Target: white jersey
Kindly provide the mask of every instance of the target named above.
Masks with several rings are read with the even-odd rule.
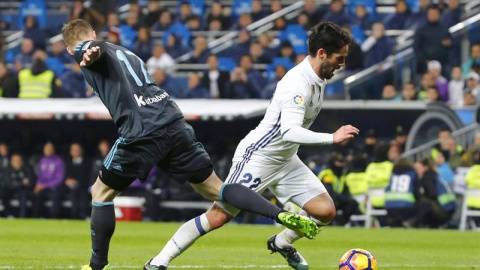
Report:
[[[282,112],[288,111],[303,114],[303,122],[302,127],[308,129],[312,124],[318,115],[321,109],[326,84],[326,80],[320,79],[313,69],[309,61],[309,55],[302,62],[287,72],[283,79],[278,82],[274,95],[260,124],[245,137],[239,144],[233,161],[239,161],[242,159],[247,162],[252,162],[264,164],[281,164],[290,159],[297,153],[299,147],[299,143],[286,142],[281,137],[288,131],[281,127],[281,123],[285,123],[290,119],[282,119]]]

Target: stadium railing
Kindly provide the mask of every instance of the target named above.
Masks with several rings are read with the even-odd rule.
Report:
[[[480,217],[480,210],[476,209],[469,209],[467,205],[467,198],[468,196],[475,197],[479,197],[480,199],[480,189],[469,189],[467,188],[464,194],[462,205],[460,223],[459,228],[462,232],[463,231],[469,226],[473,229],[479,231],[480,231],[480,228],[478,228],[473,220],[470,220],[470,223],[468,223],[469,219],[467,218],[472,217]]]

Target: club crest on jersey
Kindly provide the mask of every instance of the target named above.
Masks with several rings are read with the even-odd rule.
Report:
[[[298,94],[294,96],[293,99],[293,103],[297,105],[303,105],[304,101],[304,99],[302,95]]]

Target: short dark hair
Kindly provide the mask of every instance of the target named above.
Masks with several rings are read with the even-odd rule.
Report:
[[[321,22],[312,28],[308,41],[308,47],[309,55],[313,57],[317,54],[317,51],[321,48],[323,48],[327,54],[327,55],[338,52],[343,46],[348,45],[352,43],[352,38],[349,33],[344,30],[339,26],[331,22]]]

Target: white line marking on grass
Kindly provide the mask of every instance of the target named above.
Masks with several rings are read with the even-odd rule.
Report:
[[[183,265],[181,266],[169,266],[169,269],[232,269],[269,269],[290,268],[286,265]],[[475,269],[480,269],[480,265],[469,265],[463,264],[453,265],[439,265],[431,264],[427,265],[401,264],[381,264],[382,269],[385,268],[396,268],[400,267],[405,268],[426,268],[447,267],[453,269],[460,269],[464,268]],[[40,269],[79,269],[81,266],[70,265],[70,266],[41,267]],[[25,267],[5,266],[0,266],[0,269],[39,269],[38,267],[29,266]],[[111,266],[112,269],[137,269],[142,266],[135,265],[137,266]],[[338,267],[338,265],[322,265],[322,267]]]

